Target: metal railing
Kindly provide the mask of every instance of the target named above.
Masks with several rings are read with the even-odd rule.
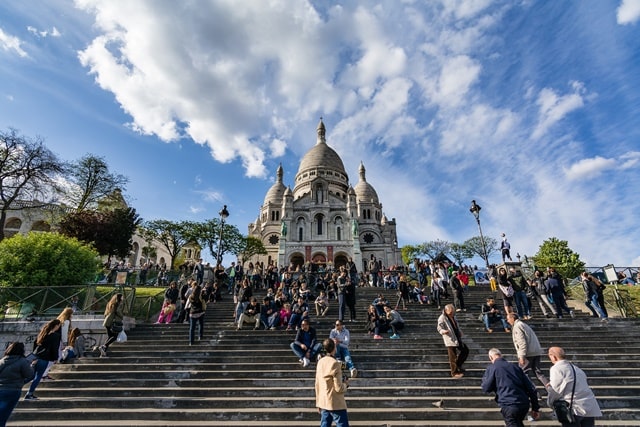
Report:
[[[70,307],[74,310],[74,314],[84,314],[102,316],[108,302],[114,294],[123,293],[124,313],[137,319],[147,321],[159,311],[164,297],[164,288],[158,290],[158,293],[150,296],[138,297],[134,286],[115,284],[99,284],[93,283],[82,286],[62,286],[50,287],[46,286],[24,287],[0,287],[0,321],[32,319],[48,319],[57,317],[64,308]]]

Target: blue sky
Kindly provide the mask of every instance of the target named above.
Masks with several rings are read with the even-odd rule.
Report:
[[[43,136],[48,146],[64,160],[75,160],[88,152],[105,158],[112,170],[130,177],[126,195],[143,219],[202,220],[216,216],[222,205],[227,203],[231,222],[246,234],[247,224],[255,220],[279,163],[283,164],[285,185],[292,185],[301,156],[316,142],[315,128],[321,115],[325,121],[328,143],[341,155],[353,186],[357,183],[360,160],[367,168],[367,181],[377,189],[386,216],[397,220],[400,246],[438,239],[460,242],[478,234],[476,224],[468,209],[473,198],[483,207],[481,217],[484,233],[495,238],[505,231],[516,253],[532,255],[549,236],[565,240],[590,265],[640,266],[640,41],[640,0],[536,1],[532,0],[352,1],[197,1],[8,0],[0,3],[0,129],[15,128],[27,136]]]

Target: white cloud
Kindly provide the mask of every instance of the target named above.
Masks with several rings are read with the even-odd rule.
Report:
[[[617,11],[617,23],[621,25],[632,24],[636,23],[640,18],[640,0],[623,0]]]
[[[579,179],[587,179],[596,177],[608,170],[625,170],[636,166],[640,161],[640,152],[630,152],[624,154],[617,159],[611,158],[604,158],[600,156],[581,160],[575,163],[565,170],[565,173],[568,179],[572,180]]]
[[[221,192],[214,190],[203,190],[199,191],[195,191],[195,193],[201,197],[203,201],[210,202],[221,202],[225,201],[225,197],[224,196]]]
[[[573,92],[566,95],[559,95],[551,89],[547,88],[542,89],[538,96],[537,103],[539,107],[539,112],[538,123],[532,134],[532,139],[539,139],[556,123],[563,119],[569,113],[584,106],[584,99],[583,97],[584,89],[581,83],[577,82],[571,82]]]
[[[19,57],[25,58],[29,56],[21,47],[23,43],[18,37],[12,36],[4,32],[2,28],[0,28],[0,49],[1,49],[7,52],[12,52],[16,53]]]
[[[49,37],[59,37],[62,35],[59,31],[55,26],[50,29],[52,30],[39,30],[36,28],[32,26],[28,26],[27,29],[28,31],[38,37],[44,38]]]
[[[412,243],[439,238],[460,241],[477,234],[467,203],[475,197],[483,206],[483,228],[489,236],[507,231],[516,252],[532,255],[543,240],[554,235],[564,239],[590,260],[605,260],[633,253],[633,241],[637,241],[636,222],[608,205],[613,184],[597,175],[612,168],[630,171],[637,167],[639,155],[624,147],[607,159],[578,139],[576,116],[591,114],[596,103],[568,66],[546,79],[529,69],[519,72],[518,63],[537,64],[542,56],[550,63],[568,52],[537,52],[538,46],[513,46],[508,38],[517,35],[500,33],[505,10],[534,7],[486,1],[402,2],[381,0],[371,7],[353,1],[331,6],[302,1],[239,2],[228,0],[213,2],[110,2],[83,0],[76,3],[94,16],[97,35],[78,56],[100,87],[112,93],[131,121],[130,126],[142,134],[155,135],[167,142],[206,145],[217,162],[241,161],[248,177],[273,177],[265,168],[267,161],[291,154],[302,156],[315,142],[315,126],[320,115],[326,119],[328,143],[339,152],[355,185],[360,159],[366,164],[368,181],[376,187],[388,218],[397,217],[400,237]],[[610,223],[607,233],[616,238],[615,248],[595,245],[601,223]],[[226,201],[220,189],[195,192],[205,203]],[[621,185],[616,191],[637,208],[634,192]],[[493,72],[502,69],[513,73],[496,82]],[[557,81],[571,81],[569,90],[557,89]],[[592,84],[587,71],[578,77]],[[589,176],[588,189],[579,178]]]
[[[190,213],[195,215],[205,211],[205,208],[201,206],[189,206],[189,211]]]
[[[569,169],[564,172],[569,180],[577,179],[583,179],[595,176],[604,171],[615,168],[617,163],[615,159],[599,157],[599,156],[593,158],[580,160],[576,164],[571,165]]]

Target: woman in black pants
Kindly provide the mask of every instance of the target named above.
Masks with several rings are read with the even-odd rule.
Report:
[[[46,324],[39,333],[35,343],[36,346],[33,352],[36,356],[35,367],[35,376],[27,393],[24,398],[26,400],[36,400],[37,398],[34,393],[42,378],[44,373],[50,362],[57,361],[61,339],[60,331],[61,323],[59,319],[53,319]]]
[[[106,330],[108,336],[107,340],[99,349],[102,357],[107,357],[107,350],[110,345],[117,340],[117,336],[123,327],[123,317],[122,306],[123,294],[119,293],[112,296],[106,307],[104,314],[105,318],[103,324]]]

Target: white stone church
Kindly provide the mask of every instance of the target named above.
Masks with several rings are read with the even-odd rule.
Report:
[[[359,169],[359,180],[355,186],[351,185],[340,156],[326,143],[324,122],[320,120],[317,129],[317,143],[303,157],[296,175],[293,189],[283,183],[283,169],[280,165],[276,172],[276,181],[266,194],[257,219],[247,227],[249,235],[261,239],[269,255],[257,257],[253,261],[261,261],[266,265],[278,262],[278,266],[299,265],[311,263],[338,268],[352,258],[359,270],[366,270],[371,260],[375,259],[385,268],[401,263],[401,255],[397,245],[396,225],[395,218],[388,220],[384,213],[376,191],[366,180],[366,170],[361,162]]]

